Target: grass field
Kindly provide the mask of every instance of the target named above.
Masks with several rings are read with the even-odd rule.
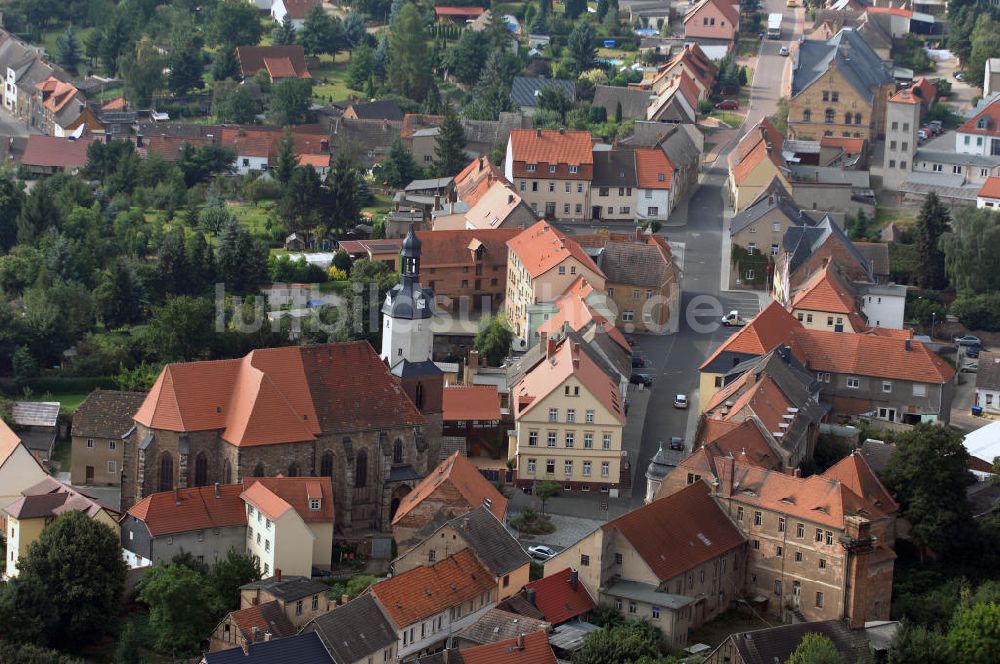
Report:
[[[278,222],[275,209],[275,203],[267,201],[259,205],[227,203],[227,207],[236,217],[238,221],[245,225],[252,234],[265,240],[270,244],[273,238]]]
[[[346,99],[351,96],[360,97],[364,95],[364,91],[349,89],[347,82],[347,66],[349,53],[338,53],[335,58],[328,55],[321,56],[321,67],[310,69],[310,73],[317,82],[313,89],[313,97],[322,101],[333,101]]]

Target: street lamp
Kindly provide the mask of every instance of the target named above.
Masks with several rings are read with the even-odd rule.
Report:
[[[931,341],[933,341],[934,337],[934,329],[936,321],[936,312],[932,310],[932,321],[930,335]]]

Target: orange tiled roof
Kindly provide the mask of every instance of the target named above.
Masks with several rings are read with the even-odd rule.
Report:
[[[456,193],[458,200],[465,202],[471,207],[475,206],[478,201],[489,189],[494,182],[498,181],[506,183],[508,182],[503,175],[502,171],[491,163],[488,157],[482,156],[472,161],[456,176],[454,181]]]
[[[483,7],[469,6],[441,6],[439,5],[434,8],[436,16],[466,16],[477,17],[482,15],[485,11]]]
[[[510,135],[510,143],[513,161],[528,164],[565,164],[571,166],[592,166],[593,162],[592,150],[593,140],[589,131],[544,130],[540,129],[513,129]],[[544,177],[548,174],[544,169],[540,169],[531,176]]]
[[[229,616],[232,622],[247,640],[254,640],[255,632],[258,640],[263,639],[265,634],[269,634],[274,638],[280,638],[292,636],[296,633],[296,628],[290,621],[277,600],[250,606],[244,609],[231,612]]]
[[[573,257],[585,267],[601,277],[606,276],[575,240],[566,236],[563,232],[546,221],[542,220],[524,230],[507,242],[508,248],[516,254],[524,267],[532,277],[536,278],[554,268],[568,258]]]
[[[840,147],[846,154],[859,154],[864,150],[865,139],[861,138],[826,136],[820,138],[820,146]]]
[[[443,391],[443,420],[447,421],[466,420],[497,420],[501,419],[500,406],[500,399],[495,385],[472,386],[456,385],[445,387]]]
[[[967,133],[989,135],[993,136],[1000,135],[1000,97],[992,101],[989,105],[977,114],[962,124],[957,131],[960,133]],[[978,126],[981,120],[985,120],[985,125],[982,129]]]
[[[21,444],[21,440],[17,434],[0,418],[0,465],[7,460],[17,447]]]
[[[922,100],[928,105],[932,104],[935,100],[937,95],[937,89],[934,83],[932,83],[928,78],[921,78],[911,86],[913,90],[917,90]]]
[[[642,189],[670,189],[675,168],[661,148],[635,148],[635,159],[638,183],[638,187]]]
[[[461,650],[461,661],[465,664],[557,664],[557,660],[548,641],[548,636],[545,631],[537,631],[521,635],[519,647],[519,638],[513,638]]]
[[[524,588],[534,589],[537,608],[543,615],[545,621],[554,625],[562,623],[584,614],[592,610],[597,606],[582,583],[578,582],[575,591],[570,583],[572,571],[569,567],[561,571],[529,583]]]
[[[389,619],[398,628],[405,627],[449,608],[476,598],[496,587],[492,574],[480,564],[470,549],[462,550],[432,565],[418,567],[372,585],[370,591],[378,602]]]
[[[763,118],[758,124],[744,135],[735,148],[728,156],[729,167],[736,185],[741,184],[746,178],[764,159],[768,159],[780,170],[787,167],[781,154],[783,143],[783,139],[774,126],[767,118]]]
[[[298,75],[289,57],[264,57],[264,65],[271,79],[296,78]]]
[[[244,500],[251,503],[274,521],[290,510],[295,510],[304,522],[332,523],[334,518],[334,509],[331,478],[317,477],[276,477],[247,478],[243,482],[244,489],[240,496]],[[320,499],[320,510],[310,510],[310,500]]]
[[[522,229],[495,229],[417,231],[416,235],[421,242],[421,268],[440,268],[464,266],[472,266],[476,264],[474,247],[482,247],[482,257],[480,261],[485,267],[496,266],[506,269],[507,259],[507,242],[517,236]]]
[[[296,156],[299,165],[325,168],[330,166],[330,160],[331,158],[329,154],[298,154]]]
[[[456,451],[432,471],[409,493],[401,501],[393,520],[393,525],[400,521],[421,502],[434,494],[441,485],[447,484],[461,494],[471,509],[477,508],[481,505],[487,505],[492,513],[502,522],[505,518],[508,502],[468,459]]]
[[[979,197],[1000,199],[1000,176],[989,176],[977,194]]]
[[[558,311],[547,320],[542,322],[537,329],[538,333],[554,337],[565,325],[569,325],[572,330],[579,331],[593,323],[597,325],[627,352],[631,355],[631,347],[628,343],[623,333],[619,330],[589,304],[587,298],[597,291],[580,275],[555,302]]]
[[[776,302],[772,302],[746,325],[728,339],[703,363],[701,368],[705,368],[717,357],[725,351],[755,355],[764,355],[779,345],[788,343],[796,355],[802,357],[797,347],[793,331],[802,328],[801,323],[793,316]]]
[[[149,428],[181,432],[219,430],[223,438],[234,445],[243,446],[312,440],[321,433],[424,425],[425,421],[367,341],[310,346],[258,349],[239,359],[167,364],[134,417],[137,422]]]
[[[603,525],[605,531],[617,530],[625,537],[659,580],[665,581],[742,545],[746,540],[712,496],[710,486],[698,481],[677,492],[649,503]],[[671,542],[672,546],[668,555],[664,555],[664,542]]]
[[[131,507],[126,514],[143,521],[151,536],[155,537],[188,531],[246,525],[245,507],[240,497],[243,487],[239,484],[224,484],[219,486],[219,495],[216,495],[214,486],[180,489],[148,495]]]
[[[856,332],[864,331],[869,326],[858,312],[857,303],[854,296],[843,281],[838,276],[833,262],[826,265],[823,269],[817,270],[794,296],[792,303],[792,309],[798,309],[845,315],[850,319],[852,326]]]
[[[781,459],[771,447],[759,426],[751,418],[738,424],[722,420],[708,419],[705,424],[714,423],[730,425],[729,431],[723,431],[722,427],[707,427],[703,449],[714,457],[730,456],[746,464],[768,468],[781,467]],[[715,436],[710,438],[710,433]]]
[[[953,377],[955,370],[921,342],[877,335],[840,333],[800,328],[792,333],[807,360],[809,370],[937,384],[943,384]]]
[[[839,481],[850,489],[856,494],[885,513],[892,513],[898,509],[898,505],[877,477],[866,460],[860,452],[854,452],[822,473],[825,478]]]
[[[625,424],[618,385],[587,354],[580,351],[577,343],[569,340],[562,340],[550,357],[536,365],[522,377],[511,389],[515,404],[515,418],[521,418],[543,399],[571,377],[579,381],[608,411],[620,423]]]
[[[890,101],[900,103],[914,104],[919,104],[922,100],[912,93],[911,89],[907,88],[899,91],[890,97]]]

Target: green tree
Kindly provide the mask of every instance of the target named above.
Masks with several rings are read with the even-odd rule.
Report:
[[[398,282],[398,274],[383,262],[358,259],[352,266],[349,281],[349,292],[354,294],[341,309],[345,312],[341,323],[346,327],[341,331],[345,337],[356,340],[367,340],[376,347],[380,347],[381,333],[380,307],[388,290]]]
[[[211,75],[214,81],[218,82],[228,79],[237,80],[240,76],[240,68],[239,63],[235,55],[235,49],[222,47],[217,51],[213,60],[211,70]]]
[[[786,662],[790,664],[851,664],[846,662],[829,638],[817,633],[807,633]]]
[[[173,229],[165,233],[161,241],[158,253],[159,280],[164,294],[186,294],[190,268],[186,253],[184,231],[178,227],[174,227]]]
[[[993,664],[1000,660],[1000,605],[993,603],[980,603],[959,611],[954,618],[951,629],[948,634],[948,641],[954,661],[966,664]]]
[[[513,332],[507,323],[506,318],[502,315],[484,317],[480,324],[480,328],[474,340],[474,346],[479,353],[489,366],[500,366],[510,353],[513,336]]]
[[[118,73],[120,57],[125,53],[130,42],[130,37],[122,17],[118,11],[114,11],[100,33],[100,43],[97,54],[102,63],[107,74],[114,75]]]
[[[889,651],[889,663],[894,664],[948,664],[952,661],[946,636],[904,619],[892,642]]]
[[[63,68],[72,73],[76,73],[80,62],[79,43],[77,39],[75,30],[71,24],[67,28],[65,32],[57,39],[56,46],[56,60]]]
[[[464,150],[466,142],[465,132],[459,119],[453,110],[449,107],[436,139],[435,152],[435,169],[440,178],[457,174],[465,164],[466,160]]]
[[[260,573],[257,563],[252,554],[242,553],[230,550],[225,557],[215,562],[209,570],[207,582],[214,596],[213,602],[216,613],[221,614],[238,609],[240,605],[239,587],[260,579]]]
[[[286,13],[285,17],[281,22],[276,24],[275,28],[272,31],[272,40],[275,45],[291,45],[296,43],[296,31],[290,14]]]
[[[565,16],[572,21],[574,21],[582,14],[586,11],[587,5],[586,0],[566,0],[564,7]]]
[[[295,167],[279,202],[278,212],[285,225],[286,230],[292,231],[313,228],[322,224],[323,210],[325,203],[326,193],[322,190],[320,178],[314,169],[308,166]]]
[[[223,228],[219,236],[216,252],[216,267],[219,278],[225,282],[228,289],[238,293],[247,293],[255,290],[259,284],[266,280],[266,262],[268,251],[264,245],[254,239],[244,227],[233,220]]]
[[[361,178],[356,169],[352,167],[346,155],[339,155],[327,179],[327,185],[329,189],[329,208],[325,217],[326,226],[343,230],[352,229],[357,223],[360,212],[359,192],[361,184]]]
[[[542,88],[537,98],[537,106],[539,110],[551,111],[558,114],[560,121],[563,121],[567,112],[572,108],[572,102],[564,90],[560,87],[556,85],[549,85]]]
[[[992,57],[996,57],[1000,50],[1000,23],[987,11],[983,11],[978,16],[971,34],[970,44],[971,48],[968,59],[963,62],[965,71],[976,76],[982,76],[987,60]]]
[[[609,4],[608,0],[598,0],[596,7],[596,17],[599,22],[603,22],[608,12],[609,8]]]
[[[545,514],[545,507],[548,500],[553,497],[559,494],[561,488],[558,483],[551,481],[544,481],[538,484],[537,484],[534,490],[536,495],[539,499],[541,504],[541,510],[542,514]]]
[[[538,5],[538,9],[533,18],[529,27],[531,33],[545,35],[549,30],[548,19],[550,11],[550,0],[539,0]]]
[[[364,89],[368,81],[374,74],[375,69],[374,54],[373,48],[364,42],[352,51],[351,58],[347,68],[347,81],[350,89],[359,91]]]
[[[622,625],[606,627],[588,634],[585,638],[582,648],[574,654],[573,660],[574,664],[632,664],[642,661],[658,662],[666,650],[663,640],[662,632],[656,627],[645,621],[631,621]]]
[[[163,87],[163,77],[164,61],[149,38],[143,38],[136,45],[134,50],[121,56],[118,64],[118,68],[122,75],[125,91],[125,96],[134,108],[148,108],[152,103],[154,94]]]
[[[359,46],[367,41],[367,35],[363,19],[357,12],[352,11],[344,17],[342,23],[343,37],[345,46],[352,51],[350,56],[353,60],[355,50]]]
[[[317,55],[321,53],[335,55],[343,46],[343,30],[339,20],[332,17],[323,10],[322,6],[318,4],[309,9],[305,18],[299,36],[299,40],[308,55]]]
[[[171,93],[176,96],[182,96],[193,90],[202,90],[205,85],[203,77],[204,70],[200,38],[191,33],[178,32],[171,41],[171,50],[168,60],[169,72],[167,76],[167,85]]]
[[[247,86],[239,84],[230,78],[216,82],[213,90],[212,113],[218,123],[250,124],[256,119],[256,105]]]
[[[345,588],[346,593],[352,600],[360,595],[379,579],[370,575],[361,575],[348,581]]]
[[[12,364],[13,374],[16,380],[22,380],[38,376],[39,370],[38,363],[28,347],[24,346],[17,346],[14,350],[12,357]]]
[[[175,657],[195,654],[202,638],[211,630],[215,616],[212,610],[213,598],[203,576],[184,564],[173,563],[157,565],[147,572],[139,587],[138,599],[149,608],[149,625],[155,635],[154,645],[159,652],[168,653]]]
[[[295,152],[294,137],[290,128],[286,128],[279,142],[274,172],[274,176],[281,184],[286,185],[290,180],[295,169],[298,165],[298,157]]]
[[[478,81],[489,53],[487,39],[484,33],[470,30],[465,30],[452,48],[448,50],[445,60],[450,72],[463,84],[472,85]]]
[[[392,21],[389,32],[389,49],[388,82],[393,90],[406,97],[419,102],[423,100],[432,82],[431,65],[427,47],[428,39],[420,13],[412,2],[405,2]]]
[[[939,243],[941,237],[948,229],[951,218],[948,209],[932,191],[926,198],[917,219],[915,230],[915,242],[921,260],[917,267],[917,284],[924,289],[941,290],[946,285],[945,258]]]
[[[379,173],[383,181],[389,186],[395,189],[402,187],[418,177],[420,170],[412,154],[405,147],[400,137],[396,136],[393,141],[386,158],[382,163]]]
[[[215,343],[215,310],[212,301],[206,298],[197,298],[189,296],[175,296],[167,299],[164,305],[154,308],[151,317],[140,338],[148,356],[163,361],[189,361],[209,358]]]
[[[48,591],[47,606],[53,617],[54,632],[49,634],[50,643],[77,647],[97,641],[106,634],[110,626],[108,617],[117,614],[125,582],[126,566],[121,556],[121,547],[117,534],[108,526],[79,511],[70,511],[62,514],[46,527],[17,565],[23,582],[39,582]]]
[[[211,44],[232,49],[239,45],[255,45],[259,43],[264,29],[259,16],[258,11],[254,5],[243,0],[218,0],[213,11],[209,12],[210,16],[206,32]]]
[[[186,251],[190,271],[189,276],[189,289],[191,293],[201,294],[211,286],[215,278],[214,254],[212,249],[208,244],[203,233],[195,231],[187,236]]]
[[[577,75],[593,67],[597,49],[597,38],[589,21],[580,21],[568,37],[567,49],[572,71]]]
[[[946,556],[960,553],[971,527],[971,512],[966,496],[966,488],[971,480],[966,464],[969,456],[963,444],[963,436],[947,428],[928,424],[921,424],[896,437],[897,452],[892,456],[884,474],[886,485],[893,492],[901,506],[901,513],[912,525],[911,537],[921,550],[921,557],[928,548]]]
[[[516,110],[510,95],[512,81],[515,74],[514,67],[509,66],[508,54],[500,50],[494,50],[488,57],[482,73],[476,86],[472,101],[465,109],[465,116],[470,119],[487,120],[496,120],[501,112],[507,112]]]
[[[140,650],[142,643],[140,637],[133,621],[129,620],[126,623],[119,637],[114,653],[113,660],[113,664],[143,664],[143,659],[141,655]]]
[[[969,207],[958,207],[955,212],[950,231],[941,236],[939,244],[944,253],[946,274],[951,284],[956,290],[974,293],[1000,292],[1000,251],[993,250],[1000,245],[1000,215],[992,210]]]
[[[312,91],[310,82],[303,79],[285,79],[273,86],[267,100],[267,117],[270,122],[280,125],[291,124],[301,124],[309,121],[310,117],[309,108],[310,108]]]
[[[23,187],[6,173],[0,172],[0,251],[5,252],[9,251],[17,242],[17,222],[25,197]]]

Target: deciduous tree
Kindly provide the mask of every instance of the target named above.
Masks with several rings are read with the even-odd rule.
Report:
[[[258,44],[263,33],[263,27],[256,6],[244,0],[218,0],[214,9],[210,13],[210,17],[206,32],[211,43],[221,47],[234,48],[239,45],[254,45]]]
[[[788,659],[788,664],[849,664],[841,655],[829,638],[817,633],[807,633]]]
[[[970,664],[993,664],[1000,660],[1000,605],[993,603],[979,603],[959,611],[954,618],[952,627],[948,635],[948,641],[952,655],[952,661]]]
[[[176,656],[184,656],[196,653],[201,640],[211,628],[214,617],[210,589],[205,583],[202,575],[183,564],[172,563],[158,565],[149,570],[139,586],[139,600],[149,607],[149,623],[155,635],[154,645],[158,651]]]
[[[333,18],[323,10],[322,6],[317,4],[308,11],[299,35],[299,40],[308,55],[317,55],[322,53],[334,55],[342,49],[344,41],[343,30],[339,19]]]
[[[915,240],[921,260],[917,268],[917,282],[920,287],[931,290],[941,290],[946,284],[945,257],[939,243],[941,237],[948,229],[951,218],[947,207],[945,207],[935,193],[931,192],[927,196],[918,216],[915,231]]]
[[[303,79],[285,79],[274,85],[268,97],[267,106],[267,117],[270,122],[280,125],[291,124],[301,124],[307,122],[311,116],[309,112],[312,91],[310,82]]]
[[[389,34],[389,52],[388,81],[394,91],[418,102],[423,101],[432,81],[430,61],[427,46],[427,37],[422,18],[416,7],[410,2],[405,2],[391,23]]]
[[[510,353],[513,334],[503,314],[484,318],[481,322],[479,330],[474,340],[474,346],[489,366],[500,366]]]
[[[961,207],[956,210],[951,226],[952,230],[941,236],[938,244],[944,253],[946,273],[951,284],[956,290],[974,293],[1000,292],[1000,251],[995,250],[1000,246],[1000,215],[989,209],[978,209],[971,207]]]

